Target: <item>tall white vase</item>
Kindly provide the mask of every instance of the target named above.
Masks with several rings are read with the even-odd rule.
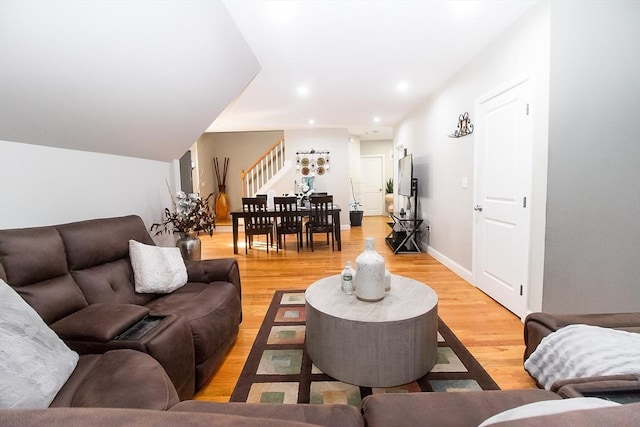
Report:
[[[385,262],[383,257],[375,251],[374,238],[369,237],[365,239],[365,251],[358,256],[356,260],[356,268],[355,285],[356,295],[358,299],[369,302],[375,302],[383,299],[385,295]]]

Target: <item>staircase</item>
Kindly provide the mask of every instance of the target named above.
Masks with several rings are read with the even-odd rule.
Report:
[[[291,168],[291,161],[285,160],[285,150],[284,137],[272,145],[249,169],[241,171],[242,187],[242,197],[253,197],[257,194],[265,194],[272,185],[275,182]]]

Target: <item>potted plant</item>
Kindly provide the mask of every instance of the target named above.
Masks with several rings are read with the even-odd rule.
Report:
[[[198,237],[198,232],[203,231],[212,236],[215,225],[215,214],[210,205],[210,201],[213,197],[213,193],[204,199],[197,193],[186,194],[180,190],[172,199],[173,210],[166,208],[164,210],[164,219],[159,223],[152,224],[150,231],[156,231],[155,236],[165,233],[179,233],[180,237],[175,245],[180,248],[182,255],[185,260],[201,260],[201,243]]]
[[[389,213],[393,212],[393,179],[391,178],[386,182],[385,193],[385,205],[386,209]]]
[[[350,210],[350,222],[351,226],[361,226],[362,222],[363,214],[362,205],[356,198],[352,180],[350,179],[352,191],[352,199],[349,204]]]

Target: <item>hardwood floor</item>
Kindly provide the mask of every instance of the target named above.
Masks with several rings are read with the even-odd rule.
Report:
[[[435,290],[439,298],[438,314],[494,379],[502,389],[535,388],[535,383],[523,368],[523,326],[520,319],[427,254],[412,254],[394,255],[383,241],[389,230],[386,217],[365,217],[362,226],[342,231],[342,252],[332,251],[321,238],[313,253],[306,246],[297,254],[294,236],[288,236],[286,250],[265,252],[264,241],[256,243],[246,256],[243,248],[244,234],[240,234],[239,240],[240,250],[236,257],[240,268],[242,284],[243,320],[237,341],[207,385],[197,393],[195,399],[222,402],[228,401],[253,343],[275,290],[284,289],[304,289],[313,282],[325,276],[339,273],[347,260],[354,261],[364,248],[364,237],[376,237],[376,250],[385,258],[387,269],[393,273],[406,276],[426,283]],[[221,231],[225,226],[220,226],[213,237],[201,236],[203,248],[203,258],[233,257],[231,232]]]

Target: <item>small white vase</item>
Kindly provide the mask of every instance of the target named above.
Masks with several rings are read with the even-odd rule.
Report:
[[[365,239],[365,251],[358,256],[356,260],[356,266],[355,289],[357,298],[363,301],[372,302],[379,301],[383,299],[385,295],[385,262],[383,257],[375,251],[374,238],[369,237]]]

